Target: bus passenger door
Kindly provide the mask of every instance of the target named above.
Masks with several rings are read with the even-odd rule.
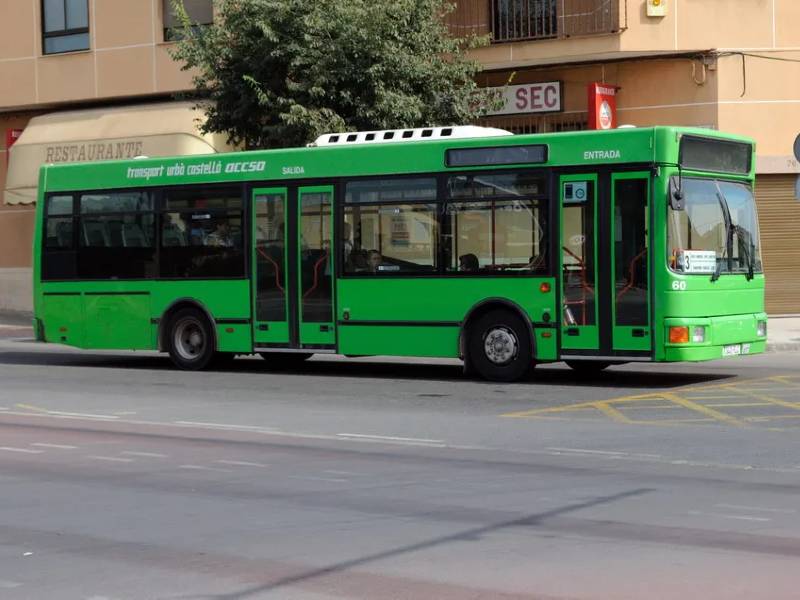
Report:
[[[575,351],[599,351],[599,341],[597,293],[597,253],[596,249],[597,197],[597,174],[565,175],[560,177],[561,215],[560,249],[561,313],[561,347],[564,354],[571,354]]]
[[[287,260],[287,188],[270,188],[268,189],[254,189],[253,194],[253,252],[251,262],[253,269],[254,342],[256,346],[267,344],[288,347],[290,340],[289,328]]]
[[[648,230],[649,216],[649,174],[645,172],[632,173],[615,173],[611,175],[612,239],[613,321],[612,347],[615,352],[624,351],[649,352],[651,348],[651,336],[649,291],[650,287]]]
[[[333,186],[299,187],[297,207],[299,206],[297,256],[297,272],[298,282],[296,296],[298,320],[299,348],[331,348],[335,346],[336,338],[333,315],[333,296],[334,266],[332,244],[333,219],[332,214]]]

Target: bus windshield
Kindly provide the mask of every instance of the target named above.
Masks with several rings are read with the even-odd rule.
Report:
[[[714,274],[737,273],[751,274],[762,270],[757,215],[751,187],[743,183],[708,179],[682,178],[680,186],[685,204],[683,211],[669,208],[668,231],[668,243],[670,267],[678,272]]]

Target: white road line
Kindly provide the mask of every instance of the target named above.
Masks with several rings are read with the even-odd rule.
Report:
[[[43,443],[31,443],[32,446],[47,448],[58,449],[70,450],[77,449],[77,446],[59,444]]]
[[[178,468],[190,470],[216,471],[221,472],[230,472],[230,470],[198,465],[185,464],[178,467]]]
[[[345,433],[338,433],[337,436],[343,438],[363,439],[373,441],[384,441],[406,443],[411,443],[431,445],[445,444],[444,440],[430,439],[414,438],[391,436],[373,435],[367,434]]]
[[[249,431],[274,431],[274,428],[263,427],[259,426],[250,426],[244,425],[226,424],[205,422],[183,421],[175,421],[174,423],[179,425],[198,426],[204,427],[236,430]]]
[[[1,452],[2,451],[33,454],[39,454],[45,452],[42,450],[35,450],[22,448],[10,447],[0,447]]]
[[[549,447],[546,449],[558,452],[568,452],[579,453],[594,454],[608,456],[624,456],[628,454],[624,452],[610,451],[606,451],[583,449],[570,448],[554,447]]]
[[[351,472],[347,471],[331,470],[325,470],[324,473],[329,474],[337,475],[356,476],[360,476],[364,475],[363,473]]]
[[[244,461],[228,460],[217,460],[216,463],[236,466],[255,467],[265,468],[269,466],[268,464],[259,463],[255,462]]]
[[[336,478],[330,478],[310,476],[289,476],[290,479],[310,481],[326,482],[335,483],[339,483],[348,482],[348,479]]]
[[[93,419],[108,419],[115,420],[119,418],[119,417],[112,415],[97,414],[85,413],[80,413],[61,411],[56,411],[48,410],[46,414],[51,415],[57,415],[73,417],[79,417]]]
[[[0,589],[11,589],[19,587],[23,584],[21,583],[9,580],[0,580]]]
[[[776,513],[793,514],[798,512],[797,510],[789,509],[781,509],[765,507],[746,506],[744,505],[727,504],[722,503],[713,505],[718,508],[725,508],[737,510],[746,510],[758,512],[765,512]]]
[[[128,463],[133,462],[133,459],[127,458],[116,457],[112,457],[96,455],[88,455],[87,458],[98,460],[113,462],[121,462]]]
[[[122,451],[121,454],[132,456],[142,457],[159,458],[167,458],[167,455],[159,453],[144,452],[134,451]]]
[[[762,522],[768,522],[772,520],[771,518],[761,517],[757,517],[737,515],[732,515],[717,513],[709,513],[698,511],[688,511],[688,514],[695,516],[706,516],[730,519],[739,520]]]

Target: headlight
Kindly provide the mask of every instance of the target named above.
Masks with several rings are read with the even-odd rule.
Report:
[[[760,337],[766,337],[767,333],[767,322],[765,321],[758,321],[757,324],[757,335]]]
[[[697,343],[701,343],[705,342],[705,327],[699,326],[701,327],[693,327],[692,332],[692,342]]]

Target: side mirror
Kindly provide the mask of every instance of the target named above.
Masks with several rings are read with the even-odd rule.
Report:
[[[680,178],[673,178],[670,184],[669,197],[669,204],[672,209],[676,211],[681,211],[685,210],[685,197],[680,185],[679,186]]]

